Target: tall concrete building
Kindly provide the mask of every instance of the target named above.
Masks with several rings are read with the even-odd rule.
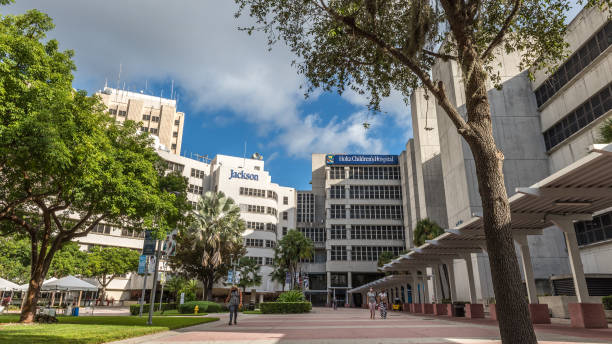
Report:
[[[177,112],[177,107],[176,100],[152,96],[139,93],[126,91],[105,87],[104,89],[96,93],[107,107],[109,114],[119,122],[127,120],[132,120],[138,122],[142,122],[141,130],[152,134],[159,138],[161,144],[167,147],[173,154],[180,154],[185,116],[184,112]]]
[[[570,55],[566,60],[561,62],[557,71],[551,75],[541,71],[535,73],[535,80],[532,85],[536,98],[541,126],[541,134],[548,159],[550,173],[556,172],[587,155],[589,146],[599,142],[599,129],[606,118],[612,118],[612,39],[612,24],[606,12],[595,8],[585,8],[571,22],[568,27],[568,33],[565,39],[569,45]],[[585,273],[598,274],[612,274],[612,211],[595,216],[594,221],[576,222],[575,227]],[[611,281],[607,290],[612,290]],[[562,284],[560,280],[554,284]]]
[[[315,304],[330,303],[335,298],[338,304],[360,305],[362,301],[358,296],[348,297],[347,290],[381,277],[377,270],[377,259],[382,252],[388,251],[396,255],[405,249],[405,232],[403,218],[400,169],[397,155],[354,155],[332,154],[312,154],[312,191],[302,193],[302,199],[309,198],[314,200],[314,215],[308,219],[315,219],[308,226],[323,234],[315,242],[316,251],[314,261],[304,263],[302,267],[316,283],[308,294],[315,297]],[[298,209],[303,208],[298,201]]]

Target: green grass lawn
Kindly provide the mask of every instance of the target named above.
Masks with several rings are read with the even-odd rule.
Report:
[[[169,317],[159,316],[154,317],[152,326],[146,326],[147,317],[119,316],[83,316],[81,317],[58,317],[59,323],[55,324],[16,324],[0,325],[0,344],[9,343],[65,343],[86,344],[101,343],[128,338],[210,322],[219,320],[219,318],[187,317],[179,317],[173,316]],[[18,322],[19,315],[0,316],[0,323]]]

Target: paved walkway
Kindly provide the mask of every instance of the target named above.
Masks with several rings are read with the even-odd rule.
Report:
[[[196,343],[225,344],[274,344],[278,343],[289,344],[375,344],[425,343],[430,344],[444,343],[467,344],[480,344],[499,343],[499,334],[496,322],[488,320],[471,321],[464,319],[455,319],[390,312],[387,320],[370,320],[368,310],[354,309],[339,309],[335,311],[324,308],[315,308],[311,313],[290,315],[239,315],[238,326],[227,326],[227,315],[223,315],[220,321],[117,342],[122,344],[157,343],[192,344]],[[570,328],[566,325],[554,324],[552,325],[536,325],[536,331],[541,343],[612,343],[612,329],[588,330]]]

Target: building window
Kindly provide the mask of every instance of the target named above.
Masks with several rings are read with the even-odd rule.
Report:
[[[150,120],[150,115],[146,114],[144,115],[143,115],[142,119],[145,120]]]
[[[266,225],[266,229],[267,231],[271,231],[276,232],[277,226],[276,224],[272,223],[267,223]]]
[[[118,114],[117,113],[117,109],[109,109],[109,114],[114,115]]]
[[[245,246],[247,247],[251,247],[260,248],[264,246],[264,242],[263,239],[257,239],[249,238],[245,238]]]
[[[170,171],[177,171],[182,173],[184,169],[184,165],[168,161],[167,162],[167,169]]]
[[[282,219],[284,220],[288,220],[288,213],[287,211],[283,211],[282,214]]]
[[[191,169],[191,177],[203,179],[205,176],[204,171],[192,168]]]
[[[260,170],[260,167],[259,166],[255,166],[254,169],[258,171]]]
[[[171,149],[175,150],[177,148],[177,144],[176,143],[172,143],[174,144],[171,144]]]
[[[278,196],[276,192],[269,190],[267,192],[267,197],[275,200],[278,200]]]
[[[284,205],[288,205],[288,198],[289,197],[285,196],[283,198],[283,203]]]
[[[274,259],[269,257],[265,257],[265,265],[274,265]]]
[[[402,200],[401,190],[401,186],[372,185],[351,185],[350,190],[350,199],[391,199]]]
[[[399,166],[350,166],[349,171],[349,179],[368,180],[400,180],[400,175]]]
[[[612,239],[612,211],[601,215],[594,216],[592,221],[582,221],[574,223],[577,239],[579,245],[586,245]]]
[[[180,125],[180,119],[176,119],[174,122],[175,125]]]
[[[305,237],[309,239],[313,242],[325,242],[325,229],[323,228],[297,228],[298,231],[302,233]]]
[[[148,129],[150,128],[146,127],[142,127],[140,128],[142,132],[148,132]]]
[[[261,189],[248,188],[244,187],[240,187],[239,192],[240,195],[247,196],[265,198],[266,196],[266,191]]]
[[[176,137],[174,138],[178,137],[178,132],[174,131],[176,132],[173,132],[173,137]]]
[[[330,231],[330,240],[335,240],[346,239],[347,237],[347,233],[345,225],[332,225]]]
[[[377,261],[379,256],[383,252],[392,252],[394,256],[398,256],[405,248],[402,246],[392,246],[388,247],[372,246],[352,246],[351,251],[351,260],[358,261]]]
[[[350,205],[350,219],[390,219],[401,220],[403,216],[401,206],[397,205]]]
[[[283,236],[287,235],[287,231],[288,231],[287,227],[282,227],[282,234]]]
[[[330,188],[330,198],[333,199],[341,199],[345,198],[345,189],[344,185],[335,185]]]
[[[266,210],[264,206],[247,204],[248,205],[243,205],[243,208],[246,208],[246,211],[252,213],[256,213],[265,214],[265,210]]]
[[[154,134],[158,134],[158,129],[156,128],[150,128],[150,133]]]
[[[158,116],[152,116],[151,119],[152,122],[158,122],[160,121],[160,117]]]
[[[566,84],[575,76],[585,68],[612,44],[612,21],[608,21],[606,25],[586,42],[563,64],[559,67],[557,71],[547,78],[534,92],[536,97],[537,105],[540,106],[553,96]]]
[[[343,179],[345,178],[344,167],[332,166],[330,169],[330,179]]]
[[[189,184],[188,187],[188,192],[190,193],[199,194],[203,194],[203,187],[201,186],[196,185],[192,184]]]
[[[297,223],[310,223],[314,222],[314,216],[315,212],[314,207],[315,207],[314,194],[307,192],[297,192],[297,202],[296,213]]]
[[[268,214],[275,215],[273,216],[277,217],[277,210],[274,208],[270,207],[266,207],[266,213]]]
[[[276,244],[274,241],[270,240],[265,240],[265,247],[268,248],[274,248]]]
[[[343,205],[332,204],[330,208],[330,218],[333,219],[337,219],[346,218],[346,213],[345,206]]]
[[[264,230],[265,226],[264,228],[265,224],[264,223],[258,222],[246,221],[246,227],[247,229],[260,230]]]
[[[263,257],[251,257],[247,256],[247,258],[251,259],[258,265],[263,265]]]
[[[590,98],[560,120],[550,128],[543,133],[547,151],[551,149],[562,142],[569,137],[599,118],[612,109],[612,82]]]
[[[401,226],[377,225],[351,225],[351,239],[358,240],[405,240],[405,235],[404,228]]]
[[[123,110],[119,110],[118,113],[119,116],[124,117],[127,115],[127,111]]]
[[[342,246],[332,245],[331,248],[331,255],[330,260],[333,261],[346,261],[347,259],[347,253],[346,246]]]

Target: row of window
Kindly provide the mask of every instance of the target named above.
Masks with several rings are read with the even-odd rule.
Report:
[[[377,261],[379,256],[383,252],[392,252],[394,256],[398,256],[405,248],[404,247],[392,246],[385,247],[375,246],[352,246],[351,251],[351,260],[356,261]]]
[[[400,200],[402,199],[402,195],[400,186],[393,186],[371,185],[354,185],[350,187],[350,199],[395,199]]]
[[[187,200],[189,201],[187,201],[192,207],[192,209],[197,210],[199,210],[199,207],[198,202],[194,201]]]
[[[247,247],[264,248],[262,247],[270,248],[274,248],[276,244],[274,241],[270,240],[257,239],[249,238],[245,238],[245,246]]]
[[[266,196],[266,190],[250,188],[242,187],[240,187],[239,193],[240,195],[258,197],[265,198]]]
[[[349,215],[351,219],[395,219],[399,220],[403,218],[402,211],[402,207],[399,205],[350,205]],[[346,212],[345,205],[332,204],[330,207],[330,218],[335,219],[339,219],[346,218]]]
[[[253,213],[266,214],[270,214],[275,216],[276,218],[277,214],[277,210],[275,208],[249,204],[244,204],[240,206],[242,207],[241,208],[247,212]]]
[[[296,219],[298,223],[310,223],[314,222],[315,208],[314,194],[310,193],[298,193],[297,196]]]
[[[535,90],[535,94],[538,106],[540,106],[557,93],[560,89],[585,68],[612,44],[612,21],[608,21],[608,23],[590,39],[585,43],[563,64],[559,67],[557,71],[550,76]]]
[[[612,240],[612,211],[601,215],[594,216],[592,221],[582,221],[574,223],[577,239],[579,245],[585,245],[607,240]]]
[[[117,114],[122,117],[124,117],[128,114],[126,110],[119,110],[115,108],[109,108],[109,114],[113,115],[117,115]],[[144,114],[142,118],[144,120],[150,120],[153,122],[159,122],[161,117],[157,116],[153,116],[149,114]],[[175,125],[180,125],[180,119],[176,119],[174,122]]]
[[[347,253],[346,246],[333,245],[331,246],[330,255],[330,260],[333,261],[346,261],[347,259]]]
[[[612,83],[609,84],[564,117],[554,125],[543,133],[546,147],[549,150],[580,130],[599,118],[607,112],[612,109]]]
[[[351,239],[360,240],[405,240],[405,234],[404,230],[402,226],[371,225],[351,225]]]
[[[400,173],[399,166],[350,166],[348,179],[371,180],[395,180],[400,179]],[[330,179],[345,179],[345,171],[344,167],[336,166],[332,166],[330,169]]]
[[[203,179],[205,176],[205,172],[197,169],[191,168],[191,177]]]
[[[170,171],[177,171],[182,173],[184,169],[184,165],[168,161],[167,162],[167,169]]]
[[[246,221],[246,228],[249,229],[265,231],[273,231],[275,232],[277,227],[276,224],[270,223],[255,222],[251,221]]]
[[[117,110],[116,108],[114,109],[109,109],[109,114],[113,115],[117,115],[117,114],[122,117],[125,117],[127,115],[127,111],[125,110]]]
[[[204,190],[203,186],[193,185],[195,184],[189,184],[188,187],[188,191],[189,193],[198,194],[203,194]]]
[[[106,234],[111,235],[109,234],[118,228],[111,225],[99,223],[92,228],[91,233]],[[128,229],[121,228],[121,236],[124,237],[140,238],[144,238],[144,231],[139,231]]]
[[[158,116],[152,116],[148,114],[144,114],[146,115],[143,115],[143,120],[149,120],[153,122],[160,122],[160,117]]]
[[[325,229],[323,228],[297,228],[297,230],[303,234],[312,241],[315,242],[324,242],[325,240]]]
[[[142,132],[149,132],[153,134],[157,135],[159,132],[158,128],[150,128],[146,127],[142,127],[140,128]]]
[[[274,259],[269,257],[255,257],[250,256],[246,257],[249,258],[253,260],[259,265],[264,265],[265,262],[265,265],[274,265]]]
[[[347,238],[347,234],[345,225],[332,225],[329,234],[330,232],[330,240],[336,240],[345,239]]]

